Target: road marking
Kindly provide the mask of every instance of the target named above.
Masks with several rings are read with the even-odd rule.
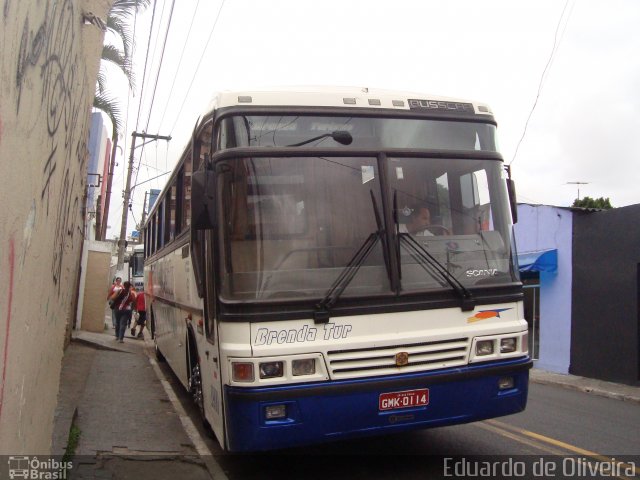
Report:
[[[493,425],[488,424],[486,421],[475,424],[479,427],[515,441],[553,455],[557,455],[561,456],[565,454],[565,452],[557,449],[552,448],[539,442],[534,441],[515,434]]]
[[[149,348],[146,348],[148,358],[154,370],[181,422],[186,433],[195,447],[197,452],[205,463],[209,472],[215,480],[229,480],[222,468],[214,458],[200,434],[181,404],[174,392],[170,384],[166,379],[157,362],[151,355]],[[146,346],[149,347],[148,339],[145,339]]]
[[[640,471],[635,465],[619,461],[614,458],[599,454],[537,433],[495,420],[487,420],[479,424],[479,426],[514,440],[557,455],[565,455],[566,453],[542,444],[551,445],[579,455],[585,456],[597,461],[609,464],[613,463],[620,466],[621,469],[628,470],[632,470],[634,477],[638,475]],[[626,479],[629,477],[619,476],[617,478]]]

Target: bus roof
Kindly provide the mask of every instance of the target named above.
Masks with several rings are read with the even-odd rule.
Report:
[[[492,116],[492,112],[488,105],[467,100],[410,92],[377,89],[362,87],[345,87],[305,86],[303,87],[272,87],[256,89],[225,91],[216,94],[209,106],[209,112],[221,108],[236,106],[252,106],[333,107],[385,109],[402,110],[418,110],[435,113],[442,113],[446,111],[450,113],[467,113]]]

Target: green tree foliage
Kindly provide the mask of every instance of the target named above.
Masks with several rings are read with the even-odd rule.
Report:
[[[132,48],[133,38],[129,26],[135,13],[149,6],[150,0],[115,0],[113,5],[108,15],[106,24],[108,32],[121,44],[122,48],[112,44],[105,44],[103,48],[100,67],[94,100],[94,108],[101,110],[110,118],[113,126],[113,136],[114,140],[122,127],[121,110],[117,100],[107,92],[107,64],[115,65],[126,77],[130,86],[134,87],[134,78],[132,68]]]
[[[608,209],[613,208],[608,197],[606,198],[601,197],[596,199],[587,196],[580,199],[574,200],[572,207],[583,208]]]

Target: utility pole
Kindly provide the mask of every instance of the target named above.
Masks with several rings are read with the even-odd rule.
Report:
[[[113,137],[113,144],[111,154],[111,158],[107,178],[107,182],[104,203],[104,215],[101,222],[101,229],[100,227],[101,235],[99,240],[106,240],[109,212],[111,197],[111,193],[113,177],[116,159],[116,154],[118,146],[118,136],[116,132]]]
[[[124,257],[126,238],[126,233],[130,198],[131,194],[131,178],[133,167],[135,143],[136,143],[136,138],[151,139],[148,141],[138,146],[142,146],[156,140],[171,140],[171,136],[166,136],[147,134],[145,132],[139,133],[134,131],[132,134],[132,141],[128,166],[126,184],[126,188],[124,192],[124,197],[120,236],[118,242],[118,257],[117,268],[118,270],[122,269],[124,262]]]
[[[141,226],[144,225],[144,224],[146,220],[146,211],[147,199],[148,191],[145,191],[145,195],[143,205],[141,221]]]

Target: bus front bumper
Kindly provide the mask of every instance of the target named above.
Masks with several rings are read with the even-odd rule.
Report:
[[[230,451],[254,451],[280,449],[342,439],[465,423],[512,414],[524,410],[527,401],[529,370],[533,362],[527,358],[415,374],[260,388],[225,387],[227,437]],[[282,418],[267,419],[267,407],[282,409],[286,412]],[[409,403],[420,403],[414,406],[403,405],[404,392],[417,392]]]

